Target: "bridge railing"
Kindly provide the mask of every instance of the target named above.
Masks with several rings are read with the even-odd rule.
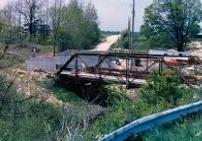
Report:
[[[98,140],[99,141],[123,141],[127,139],[133,135],[138,134],[142,132],[162,125],[187,116],[188,115],[197,112],[202,111],[202,101],[200,101],[195,103],[183,106],[177,107],[177,108],[161,112],[161,113],[154,114],[140,119],[136,120],[129,124],[109,134]]]

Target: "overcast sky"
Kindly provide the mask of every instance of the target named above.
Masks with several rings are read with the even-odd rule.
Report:
[[[128,17],[131,16],[132,10],[132,0],[84,0],[87,1],[92,1],[97,9],[100,23],[101,28],[105,30],[122,30],[126,28],[127,28]],[[143,24],[143,20],[144,10],[148,5],[152,3],[152,0],[136,0],[136,30],[139,30],[140,26]]]
[[[81,0],[79,1],[89,2],[91,1],[95,6],[97,10],[99,18],[100,26],[101,30],[119,31],[127,28],[127,25],[128,17],[131,16],[132,2],[132,0]],[[136,0],[136,20],[135,25],[136,31],[139,31],[140,27],[143,23],[143,20],[144,10],[148,5],[152,3],[153,0]],[[8,2],[13,0],[0,0],[0,5],[1,7],[5,5]],[[65,0],[68,1],[70,0]]]

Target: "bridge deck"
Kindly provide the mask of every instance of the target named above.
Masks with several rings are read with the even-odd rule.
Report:
[[[146,84],[146,80],[144,79],[139,79],[129,78],[127,81],[126,77],[114,76],[108,75],[104,75],[100,76],[99,74],[92,74],[84,72],[79,73],[76,77],[75,73],[68,71],[64,71],[59,75],[71,78],[79,79],[83,79],[91,81],[102,81],[106,83],[114,83],[125,84],[130,83],[132,85],[141,85]]]

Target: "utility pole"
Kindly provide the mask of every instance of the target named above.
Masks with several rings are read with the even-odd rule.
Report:
[[[131,50],[133,53],[135,45],[134,41],[135,37],[135,0],[133,0],[133,4],[132,13],[132,30],[131,43]]]
[[[129,76],[130,70],[129,72],[130,69],[129,64],[130,62],[129,53],[131,53],[131,40],[132,42],[131,37],[131,20],[129,17],[128,22],[128,42],[129,40],[128,49],[129,50],[126,60],[126,81],[128,86],[129,84]]]
[[[131,42],[130,50],[131,54],[134,53],[135,44],[134,39],[135,41],[135,32],[134,34],[135,30],[135,0],[133,0],[132,13],[132,26],[131,24],[132,28],[131,37],[130,43]],[[131,71],[133,69],[133,65],[135,61],[134,59],[130,59],[131,63],[130,61],[130,65]]]
[[[128,48],[131,52],[132,47],[131,44],[132,46],[131,42],[132,44],[131,40],[132,42],[131,35],[132,35],[131,32],[131,18],[128,18],[128,37],[129,43]]]

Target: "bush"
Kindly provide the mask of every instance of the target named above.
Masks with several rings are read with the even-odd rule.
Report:
[[[126,90],[123,86],[117,85],[119,86],[115,85],[108,85],[110,86],[106,86],[104,89],[106,90],[104,90],[106,95],[107,95],[107,105],[110,106],[108,105],[112,106],[116,106],[121,102],[127,101],[127,98],[125,94],[126,94]]]
[[[5,69],[11,67],[16,66],[23,62],[23,61],[20,57],[7,54],[5,54],[0,60],[0,69]]]
[[[167,70],[160,74],[158,72],[154,72],[149,78],[148,83],[144,87],[140,89],[140,99],[142,99],[145,103],[149,103],[152,105],[156,105],[162,102],[162,101],[167,103],[165,104],[169,107],[174,107],[180,104],[186,103],[193,99],[193,91],[182,84],[180,77],[177,74],[176,76],[176,72],[169,70]]]

